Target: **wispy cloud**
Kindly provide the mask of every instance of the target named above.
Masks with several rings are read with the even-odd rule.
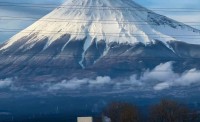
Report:
[[[5,80],[0,80],[0,89],[10,87],[12,85],[13,81],[10,79],[3,79]]]
[[[89,79],[87,78],[83,79],[79,79],[75,78],[71,80],[67,81],[68,80],[63,80],[62,82],[54,84],[48,84],[48,86],[49,88],[47,89],[51,91],[52,90],[69,89],[75,89],[80,88],[80,87],[85,85],[91,87],[89,88],[99,87],[103,86],[107,84],[112,84],[112,82],[111,78],[107,76],[103,77],[102,76],[98,76],[97,78],[93,80],[94,79]]]

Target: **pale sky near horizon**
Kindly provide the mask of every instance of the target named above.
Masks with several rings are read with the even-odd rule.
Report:
[[[25,3],[44,4],[53,4],[58,5],[62,3],[66,0],[28,0],[28,3],[27,0],[0,0],[0,31],[4,28],[9,29],[23,29],[25,28],[33,23],[33,21],[28,21],[24,22],[15,20],[8,20],[10,21],[1,20],[1,16],[5,16],[24,17],[34,17],[39,18],[50,12],[53,8],[48,8],[50,9],[44,8],[39,8],[37,7],[33,8],[29,7],[25,7],[9,6],[9,5],[9,4],[16,3]],[[153,8],[186,8],[183,10],[179,10],[182,12],[157,11],[155,12],[166,16],[181,22],[196,22],[194,27],[200,29],[200,0],[133,0],[135,1],[141,5],[146,7],[150,9]],[[0,32],[0,39],[0,43],[5,41],[18,32]],[[195,12],[187,12],[193,10],[199,10]],[[2,5],[8,5],[8,6],[1,6]],[[7,2],[6,4],[3,2]]]

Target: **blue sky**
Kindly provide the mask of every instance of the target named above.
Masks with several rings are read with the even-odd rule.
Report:
[[[1,16],[6,16],[25,17],[34,17],[39,18],[50,12],[53,8],[41,8],[35,7],[37,8],[26,7],[6,6],[0,6],[0,28],[15,29],[21,29],[25,28],[33,23],[33,21],[29,21],[25,22],[14,20],[4,21],[6,20],[1,20]],[[138,3],[148,8],[186,8],[199,9],[200,11],[200,0],[134,0]],[[157,13],[164,15],[176,20],[183,22],[198,22],[198,23],[194,25],[199,25],[199,26],[193,26],[200,29],[200,17],[200,12],[188,12],[185,10],[187,12],[171,12],[161,11],[157,11]],[[51,4],[58,5],[64,2],[65,0],[17,0],[0,0],[0,5],[6,5],[2,3],[4,2],[17,3],[25,3],[44,4]],[[4,32],[0,32],[0,42],[4,42],[12,36],[18,32],[8,32],[10,33]]]

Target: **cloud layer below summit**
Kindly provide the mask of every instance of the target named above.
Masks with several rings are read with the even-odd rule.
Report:
[[[64,80],[51,83],[52,82],[46,82],[35,84],[32,85],[31,88],[40,88],[44,90],[45,89],[48,91],[67,90],[71,91],[69,90],[88,89],[102,89],[107,88],[115,90],[118,89],[122,90],[125,89],[135,89],[139,88],[140,89],[144,88],[149,89],[153,89],[156,91],[158,91],[172,88],[173,87],[177,88],[180,87],[188,87],[194,84],[200,84],[200,71],[195,69],[193,69],[183,72],[185,73],[179,74],[174,72],[172,66],[172,62],[168,62],[159,65],[152,70],[150,71],[148,70],[144,72],[142,76],[138,78],[135,74],[129,77],[122,79],[112,79],[108,76],[99,76],[94,79],[85,78],[83,79],[74,78],[70,80]],[[9,78],[5,79],[1,79],[0,82],[0,89],[8,89],[16,91],[17,90],[22,90],[22,88],[24,88],[28,90],[30,88],[26,88],[26,86],[20,85],[19,89],[19,84],[17,87],[16,84],[17,82],[13,79],[12,78]]]

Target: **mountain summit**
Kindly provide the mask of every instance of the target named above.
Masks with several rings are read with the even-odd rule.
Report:
[[[118,76],[121,74],[141,73],[144,69],[151,69],[163,62],[173,61],[183,67],[174,69],[181,72],[188,68],[198,68],[199,65],[194,58],[200,57],[199,50],[200,52],[199,43],[200,31],[196,29],[184,24],[155,13],[137,4],[132,0],[69,0],[57,8],[47,15],[40,19],[30,26],[17,34],[0,46],[0,55],[1,59],[0,74],[1,78],[18,76],[19,77],[27,77],[46,76],[63,78],[61,77],[87,77],[99,75],[110,75],[114,77]],[[182,64],[190,64],[186,66]],[[191,65],[191,62],[196,62]]]

